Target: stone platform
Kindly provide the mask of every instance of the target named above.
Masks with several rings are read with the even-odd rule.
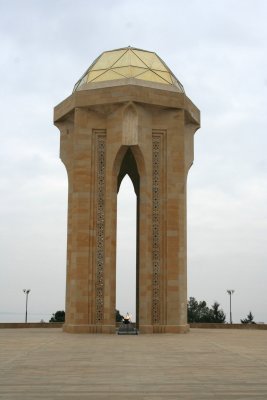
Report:
[[[61,329],[0,329],[0,399],[8,400],[69,399],[73,400],[88,399],[142,399],[146,400],[169,399],[267,399],[267,332],[259,330],[228,330],[194,329],[188,334],[182,335],[167,334],[163,335],[142,335],[134,336],[71,334],[63,333]]]
[[[126,324],[122,322],[119,326],[116,333],[119,335],[136,335],[138,334],[138,330],[136,329],[135,324],[131,323]]]

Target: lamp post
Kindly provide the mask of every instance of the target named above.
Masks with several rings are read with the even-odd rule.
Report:
[[[228,289],[230,290],[227,290],[228,295],[229,293],[230,299],[230,324],[232,324],[232,316],[231,301],[231,297],[234,292],[234,290],[232,289]]]
[[[27,316],[28,300],[28,296],[31,290],[32,289],[23,289],[24,294],[25,292],[26,298],[26,308],[25,319],[25,323],[27,323]]]

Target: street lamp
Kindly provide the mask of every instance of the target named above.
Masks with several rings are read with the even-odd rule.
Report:
[[[27,314],[28,300],[28,296],[31,290],[32,289],[23,289],[24,294],[25,292],[26,298],[26,308],[25,319],[25,323],[27,323]]]
[[[232,324],[232,317],[231,302],[231,297],[234,292],[234,290],[232,289],[228,290],[227,291],[228,295],[229,293],[230,299],[230,324]]]

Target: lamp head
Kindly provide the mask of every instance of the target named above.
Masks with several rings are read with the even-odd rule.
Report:
[[[230,295],[234,293],[236,291],[232,289],[228,290],[227,289],[227,293]]]

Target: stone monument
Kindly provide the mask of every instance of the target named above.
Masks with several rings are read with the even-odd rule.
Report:
[[[140,333],[182,333],[188,331],[187,317],[186,222],[186,196],[187,174],[193,162],[193,146],[194,134],[200,125],[200,112],[186,95],[182,85],[162,60],[154,52],[128,47],[102,53],[87,70],[75,86],[72,94],[54,108],[54,121],[60,132],[60,156],[66,168],[68,177],[68,209],[66,319],[63,329],[67,332],[115,333],[116,263],[116,246],[117,194],[126,173],[131,177],[137,198],[137,209],[136,322]]]

